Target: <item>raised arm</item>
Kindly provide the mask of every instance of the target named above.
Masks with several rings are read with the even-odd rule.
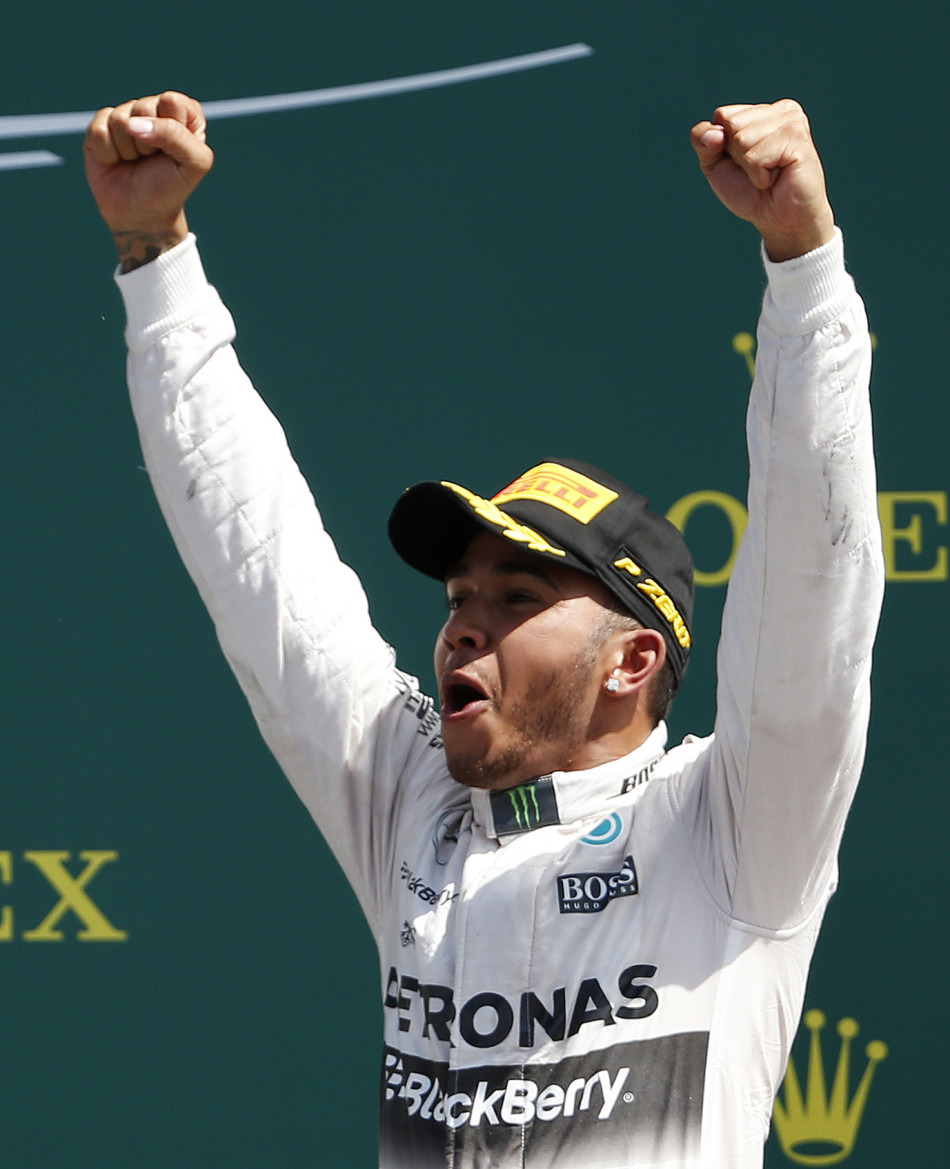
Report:
[[[147,467],[169,530],[214,622],[217,635],[269,746],[336,852],[372,921],[380,886],[387,888],[391,813],[405,761],[413,753],[434,759],[432,727],[421,721],[422,702],[394,667],[392,653],[373,628],[360,582],[339,559],[279,425],[246,377],[232,348],[234,329],[230,314],[205,278],[183,204],[212,164],[199,104],[180,94],[162,94],[100,111],[89,128],[85,145],[89,183],[118,247],[123,272],[117,279],[126,304],[129,389]]]
[[[870,345],[863,307],[846,272],[820,163],[804,114],[795,102],[783,101],[770,106],[726,106],[692,129],[693,146],[713,190],[728,208],[757,227],[763,238],[769,282],[759,329],[755,379],[748,414],[750,468],[749,521],[729,588],[719,649],[716,734],[705,796],[712,830],[707,867],[734,917],[762,930],[795,927],[821,908],[835,883],[837,848],[863,761],[869,705],[870,656],[883,584],[868,397]]]

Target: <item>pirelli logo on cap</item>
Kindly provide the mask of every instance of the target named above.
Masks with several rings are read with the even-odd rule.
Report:
[[[558,509],[583,524],[587,524],[618,497],[617,493],[576,471],[555,463],[548,462],[537,466],[527,471],[510,485],[493,497],[492,503],[502,504],[518,500],[532,500],[545,503]]]

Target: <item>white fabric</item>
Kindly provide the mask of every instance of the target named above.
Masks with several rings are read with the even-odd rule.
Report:
[[[760,1165],[771,1108],[801,1011],[807,968],[836,875],[835,856],[862,762],[868,711],[870,654],[883,584],[867,397],[870,351],[866,323],[836,240],[785,265],[770,264],[748,420],[751,467],[749,522],[729,588],[719,652],[716,733],[666,750],[663,725],[634,754],[588,772],[561,774],[502,798],[464,789],[446,774],[437,713],[371,626],[359,581],[339,560],[279,428],[236,362],[231,318],[204,278],[193,240],[118,280],[127,304],[130,387],[145,456],[163,512],[268,744],[339,857],[378,940],[385,1021],[380,1163],[390,1169],[462,1167],[751,1169]],[[530,830],[509,832],[513,820],[554,806],[556,818]]]

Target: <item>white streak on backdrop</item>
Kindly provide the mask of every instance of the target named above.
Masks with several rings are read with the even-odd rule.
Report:
[[[285,94],[204,102],[204,110],[209,120],[285,111],[393,95],[478,80],[566,62],[591,55],[593,49],[582,42],[556,48],[482,63],[389,79]],[[41,137],[84,132],[95,111],[80,111],[67,113],[0,116],[0,140]],[[48,150],[0,155],[0,170],[7,169],[56,165],[64,160]]]
[[[61,156],[49,151],[40,151],[14,152],[0,155],[0,170],[22,169],[61,165],[64,161]]]

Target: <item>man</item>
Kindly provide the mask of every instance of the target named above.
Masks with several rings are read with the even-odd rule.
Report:
[[[441,717],[402,672],[370,623],[358,581],[339,561],[279,429],[236,363],[231,319],[203,277],[183,204],[212,161],[199,105],[170,93],[98,112],[86,139],[89,182],[118,246],[128,317],[130,387],[146,458],[165,515],[266,740],[335,850],[360,899],[380,948],[385,1027],[380,1163],[388,1167],[748,1167],[760,1165],[771,1106],[798,1022],[809,959],[836,876],[836,851],[863,757],[871,648],[882,588],[867,392],[869,345],[862,307],[848,275],[808,123],[796,103],[723,107],[691,133],[702,170],[725,206],[760,229],[769,276],[749,418],[751,468],[749,520],[724,611],[715,735],[667,750],[663,713],[689,659],[692,583],[690,562],[680,536],[622,482],[570,459],[536,464],[490,500],[450,481],[416,485],[396,504],[389,529],[397,551],[419,570],[446,580],[450,612],[435,649]]]

